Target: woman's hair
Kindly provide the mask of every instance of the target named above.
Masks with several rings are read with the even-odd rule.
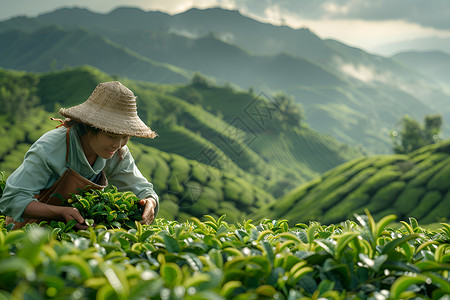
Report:
[[[87,133],[90,133],[94,135],[98,134],[98,132],[102,131],[104,131],[100,129],[90,125],[76,121],[76,120],[71,119],[67,118],[69,119],[64,120],[64,124],[68,127],[79,126],[79,127],[81,131],[81,135],[83,135]],[[122,160],[123,158],[122,148],[119,148],[117,152],[118,152],[119,160]]]

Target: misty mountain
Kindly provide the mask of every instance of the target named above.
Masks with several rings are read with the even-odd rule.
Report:
[[[178,68],[149,59],[119,45],[107,39],[80,28],[69,30],[54,26],[48,26],[29,33],[17,30],[11,30],[0,33],[0,65],[5,68],[41,72],[68,67],[83,65],[91,65],[111,74],[118,74],[134,79],[143,79],[165,83],[185,81],[189,78],[189,73]]]
[[[450,89],[450,54],[440,51],[427,51],[423,52],[415,51],[410,51],[408,52],[404,52],[394,55],[392,58],[399,61],[432,79],[441,84],[447,86],[448,89]]]
[[[389,56],[395,55],[404,52],[417,51],[426,52],[435,51],[439,51],[447,53],[450,53],[450,38],[446,37],[427,37],[423,38],[420,38],[398,41],[379,46],[375,50],[379,53],[383,53]],[[397,49],[405,49],[400,51]]]
[[[102,39],[105,44],[115,45],[133,58],[138,58],[147,63],[138,66],[145,70],[148,63],[164,66],[178,74],[180,82],[187,82],[186,75],[196,71],[215,78],[219,82],[227,82],[245,89],[251,88],[268,93],[281,89],[294,96],[295,100],[303,105],[309,126],[321,132],[327,133],[350,145],[363,147],[370,153],[386,153],[391,151],[390,131],[394,129],[399,119],[406,114],[421,120],[425,114],[441,112],[445,120],[450,119],[448,94],[432,79],[396,60],[371,54],[332,40],[322,40],[306,28],[298,29],[262,23],[244,16],[238,12],[216,8],[203,10],[193,9],[174,16],[159,12],[146,12],[133,8],[119,8],[108,14],[97,14],[84,9],[71,8],[59,10],[33,18],[16,18],[0,23],[0,32],[8,32],[13,29],[32,35],[37,28],[55,24],[63,27],[69,32],[77,31],[82,26],[86,33]],[[116,65],[118,59],[109,59],[107,66],[94,65],[107,73],[136,78],[147,81],[150,77],[156,82],[160,82],[158,73],[152,72],[151,76],[142,72],[127,72]],[[54,57],[57,51],[68,52],[56,44],[49,44]],[[27,54],[10,47],[9,52],[19,56]],[[64,66],[64,55],[60,55],[59,66]],[[106,47],[96,52],[106,55]],[[77,60],[81,64],[90,64],[95,62],[82,62],[83,58]],[[84,43],[73,42],[74,48]],[[43,65],[48,65],[53,61],[48,59]],[[73,52],[84,53],[82,48]],[[175,74],[170,80],[178,80]],[[8,68],[17,68],[10,64]]]

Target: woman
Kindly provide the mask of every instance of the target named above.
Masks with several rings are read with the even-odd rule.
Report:
[[[119,191],[127,190],[132,192],[141,199],[140,203],[143,207],[142,224],[151,224],[158,210],[158,197],[153,189],[153,185],[146,180],[136,166],[126,144],[131,136],[154,138],[157,134],[144,124],[137,114],[136,98],[133,92],[119,82],[115,81],[99,84],[84,103],[67,109],[61,108],[59,113],[67,118],[59,127],[46,133],[34,143],[26,154],[23,163],[8,177],[3,195],[0,201],[0,211],[7,216],[7,222],[15,222],[15,228],[19,228],[28,223],[46,220],[61,220],[68,221],[74,218],[77,222],[76,227],[80,229],[88,228],[77,208],[61,206],[61,199],[54,194],[59,194],[67,199],[71,194],[87,187],[94,189],[102,189],[109,184],[116,186]]]

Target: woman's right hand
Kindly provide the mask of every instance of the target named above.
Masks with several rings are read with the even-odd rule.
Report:
[[[24,211],[23,216],[25,218],[40,219],[49,220],[63,220],[67,222],[73,219],[77,220],[76,228],[81,229],[87,229],[88,227],[85,223],[84,219],[76,208],[72,207],[59,206],[51,205],[43,203],[36,201],[31,201],[27,206]]]
[[[88,227],[85,223],[84,219],[79,212],[75,207],[61,207],[61,214],[64,219],[65,219],[66,223],[73,219],[75,219],[78,223],[74,226],[79,229],[87,229]]]

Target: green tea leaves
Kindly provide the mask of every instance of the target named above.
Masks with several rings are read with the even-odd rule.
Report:
[[[139,200],[132,192],[118,192],[116,188],[113,187],[108,190],[103,191],[97,190],[89,190],[83,191],[79,194],[73,194],[71,198],[64,202],[64,205],[71,205],[76,208],[86,220],[93,220],[93,224],[91,221],[85,223],[91,228],[94,224],[118,228],[128,228],[135,227],[133,222],[142,220],[142,212],[140,208]]]
[[[194,218],[182,223],[157,218],[153,225],[144,225],[134,220],[129,229],[94,224],[94,219],[85,219],[90,228],[74,232],[69,227],[73,224],[55,223],[61,227],[50,228],[46,224],[27,226],[22,230],[8,232],[0,228],[0,289],[8,295],[18,295],[23,298],[38,296],[61,299],[74,293],[85,299],[320,299],[398,299],[407,298],[438,299],[450,292],[448,277],[450,270],[450,246],[441,240],[447,226],[432,232],[410,222],[396,229],[388,227],[394,216],[388,216],[375,224],[368,216],[361,217],[361,226],[349,222],[325,226],[318,223],[291,227],[284,221],[267,220],[257,225],[247,221],[242,224],[228,224],[223,217],[216,219],[209,215],[203,222]],[[121,194],[108,195],[109,201]]]

